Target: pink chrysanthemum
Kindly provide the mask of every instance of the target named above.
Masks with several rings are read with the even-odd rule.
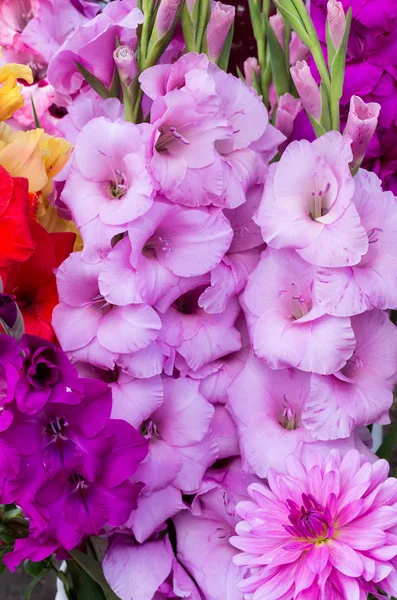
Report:
[[[268,476],[269,487],[259,484],[253,484],[247,488],[252,501],[239,502],[236,510],[243,520],[236,527],[237,536],[231,538],[231,543],[243,552],[234,557],[235,563],[247,568],[247,576],[239,585],[246,599],[259,600],[366,600],[368,592],[375,594],[380,590],[395,596],[397,592],[397,479],[388,478],[389,465],[384,459],[371,464],[357,450],[351,450],[342,458],[338,451],[332,450],[326,458],[312,451],[304,461],[292,455],[286,460],[286,473],[280,474],[270,469]]]

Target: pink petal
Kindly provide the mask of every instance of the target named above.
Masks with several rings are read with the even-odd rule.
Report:
[[[136,351],[147,346],[148,344],[156,339],[161,328],[161,322],[157,314],[151,307],[144,305],[129,305],[131,306],[113,307],[111,311],[103,317],[98,329],[98,340],[104,347],[113,352],[128,353]]]

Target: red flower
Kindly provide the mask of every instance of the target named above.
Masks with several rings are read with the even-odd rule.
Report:
[[[38,223],[31,221],[30,228],[36,248],[30,258],[24,262],[15,264],[9,269],[5,277],[5,292],[14,296],[21,310],[24,320],[26,333],[36,335],[51,341],[56,340],[51,324],[53,308],[58,302],[58,298],[54,271],[69,255],[72,251],[75,239],[75,233],[49,233]]]
[[[21,178],[14,178],[0,165],[0,269],[5,269],[14,263],[27,260],[31,255],[34,249],[34,243],[30,229],[31,220],[29,199],[28,192],[28,180]]]

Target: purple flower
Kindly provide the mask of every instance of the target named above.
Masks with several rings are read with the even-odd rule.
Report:
[[[13,297],[7,294],[0,293],[0,321],[3,321],[10,330],[14,326],[18,316],[18,311],[17,306]]]
[[[82,386],[78,379],[77,371],[70,363],[64,352],[48,341],[32,335],[24,335],[20,343],[23,355],[23,366],[19,380],[16,386],[15,396],[18,407],[21,411],[32,414],[41,410],[47,402],[59,402],[78,403],[82,390]]]

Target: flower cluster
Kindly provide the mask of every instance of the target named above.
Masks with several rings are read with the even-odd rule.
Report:
[[[124,524],[136,506],[136,499],[142,486],[129,481],[147,452],[147,440],[129,424],[121,420],[111,418],[112,404],[111,390],[105,382],[81,378],[64,353],[50,342],[36,336],[24,335],[18,344],[13,338],[2,335],[0,339],[0,396],[2,406],[0,424],[0,471],[2,483],[2,503],[18,503],[29,520],[29,537],[16,541],[14,550],[4,558],[4,563],[12,569],[25,557],[38,561],[48,556],[60,547],[67,550],[75,548],[85,536],[96,535],[108,524],[114,527]]]
[[[364,600],[368,594],[397,594],[397,482],[388,477],[388,463],[375,457],[368,425],[388,423],[397,376],[397,330],[389,315],[397,309],[397,200],[375,173],[359,168],[378,121],[380,106],[354,84],[344,136],[338,130],[334,96],[326,88],[336,77],[327,71],[321,91],[306,61],[313,40],[294,32],[289,43],[286,15],[260,15],[271,50],[282,56],[287,78],[267,82],[266,99],[256,92],[266,86],[263,57],[245,62],[245,81],[225,72],[234,9],[217,2],[207,12],[194,1],[163,0],[144,14],[133,0],[115,0],[103,6],[82,0],[56,2],[23,0],[28,22],[10,20],[12,5],[6,0],[0,8],[7,51],[31,52],[47,70],[52,97],[67,113],[56,125],[66,139],[49,137],[42,129],[18,132],[4,123],[0,129],[0,230],[5,241],[1,250],[0,339],[0,503],[19,505],[29,522],[29,536],[19,539],[3,562],[13,570],[23,559],[42,560],[54,553],[68,561],[73,548],[84,550],[88,538],[100,536],[107,544],[98,582],[121,600],[187,599],[194,600]],[[330,0],[328,10],[329,42],[337,52],[343,41],[347,22],[340,3]],[[303,104],[319,137],[289,143],[297,114]],[[53,18],[63,26],[49,30]],[[62,581],[73,581],[72,569]],[[183,37],[176,24],[181,15]]]

